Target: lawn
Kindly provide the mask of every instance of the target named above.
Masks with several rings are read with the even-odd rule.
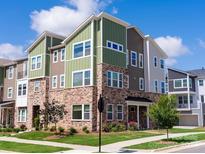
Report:
[[[45,140],[49,141],[65,143],[74,144],[85,145],[94,146],[98,146],[98,135],[97,133],[83,134],[77,134],[70,136],[66,136],[62,138],[56,138],[51,136],[55,135],[50,133],[44,132],[27,132],[29,133],[19,134],[16,137],[24,139],[39,140]],[[106,133],[103,133],[102,136],[102,145],[110,144],[112,143],[129,140],[132,139],[136,139],[146,137],[155,136],[160,134],[149,133],[141,131],[127,131],[125,132]]]
[[[68,148],[55,147],[53,146],[38,145],[30,144],[18,143],[12,142],[0,141],[0,150],[4,150],[9,151],[25,153],[50,153],[63,151],[72,150]]]
[[[132,149],[141,149],[146,150],[157,149],[165,147],[174,146],[172,145],[177,145],[185,143],[188,143],[196,141],[205,140],[205,134],[196,134],[194,135],[190,135],[181,137],[173,138],[172,138],[167,141],[168,140],[163,140],[150,142],[134,145],[133,145],[125,148]]]

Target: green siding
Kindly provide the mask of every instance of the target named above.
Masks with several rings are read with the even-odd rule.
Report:
[[[46,73],[45,71],[46,76],[49,76],[50,74],[50,55],[46,55],[46,71],[45,69]]]
[[[4,68],[0,67],[0,86],[3,86],[4,76]]]

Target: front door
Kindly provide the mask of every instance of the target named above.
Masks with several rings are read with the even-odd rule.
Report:
[[[139,106],[139,118],[140,116],[139,121],[139,125],[140,129],[146,129],[147,127],[147,107],[145,106]]]
[[[40,106],[38,105],[34,106],[33,107],[33,113],[32,126],[35,127],[35,121],[34,123],[35,119],[36,118],[39,116],[40,109]]]
[[[128,122],[137,122],[137,106],[131,106],[133,105],[129,106],[128,107],[128,115],[129,113],[128,118]]]

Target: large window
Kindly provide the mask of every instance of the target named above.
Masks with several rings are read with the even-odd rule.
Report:
[[[19,84],[18,87],[18,96],[25,96],[27,91],[27,84],[23,83],[25,84]]]
[[[120,52],[123,52],[123,45],[118,43],[107,40],[107,48]]]
[[[188,106],[188,96],[178,96],[178,100],[179,108],[187,108]]]
[[[160,68],[163,69],[165,68],[165,64],[163,59],[160,59]]]
[[[199,86],[204,86],[204,80],[201,79],[197,82],[199,82]]]
[[[65,59],[65,48],[62,48],[61,51],[61,61],[64,61]]]
[[[137,65],[137,53],[135,51],[131,51],[131,65],[136,67]]]
[[[65,87],[65,75],[63,74],[61,75],[60,76],[60,87],[63,88]]]
[[[144,90],[144,78],[139,78],[139,90]]]
[[[34,81],[34,92],[36,92],[40,91],[40,81],[36,80],[38,81]]]
[[[186,78],[184,79],[175,79],[174,82],[174,88],[187,88],[187,79]],[[190,82],[190,84],[191,84],[191,83]]]
[[[53,63],[57,63],[58,61],[58,50],[57,50],[53,52]]]
[[[164,95],[165,91],[165,82],[163,80],[161,83],[161,93],[163,93]]]
[[[86,86],[90,85],[90,80],[91,82],[90,75],[90,70],[84,70],[86,71],[73,72],[73,87],[82,86]]]
[[[52,76],[52,88],[57,88],[57,84],[58,80],[57,82],[57,76]]]
[[[73,105],[72,112],[72,119],[75,120],[90,120],[91,116],[90,117],[91,111],[91,109],[89,104],[84,104],[82,105]]]
[[[123,105],[119,104],[117,106],[117,120],[123,120]]]
[[[7,98],[12,98],[13,96],[13,88],[11,87],[9,87],[7,91]]]
[[[112,104],[108,104],[107,107],[107,120],[111,121],[112,119],[113,121],[113,105]]]
[[[107,83],[109,87],[122,88],[123,86],[123,74],[118,72],[108,71],[107,74]]]
[[[11,65],[8,69],[8,79],[13,79],[14,69],[13,65],[12,67]]]
[[[24,108],[18,108],[18,122],[26,122],[27,116],[27,110],[24,106]]]
[[[42,58],[41,56],[35,56],[31,58],[31,68],[32,70],[39,69],[41,68]]]
[[[85,56],[89,56],[90,55],[91,47],[91,41],[85,41],[83,42],[74,44],[73,49],[73,58],[77,58]]]
[[[139,68],[143,68],[144,63],[143,54],[139,54]]]

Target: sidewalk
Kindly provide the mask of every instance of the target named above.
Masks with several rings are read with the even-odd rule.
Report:
[[[66,153],[68,152],[77,153],[92,152],[96,152],[98,151],[98,147],[87,146],[81,145],[70,144],[54,142],[46,141],[42,141],[30,140],[20,139],[13,137],[0,137],[0,141],[6,141],[22,143],[35,144],[52,146],[61,147],[71,148],[74,149],[70,151],[66,151]],[[148,142],[153,141],[164,139],[166,138],[166,135],[161,135],[159,136],[147,137],[143,138],[130,140],[118,142],[115,143],[102,146],[102,151],[105,152],[113,152],[111,153],[125,152],[128,150],[123,148],[132,145],[144,143]],[[201,133],[205,133],[205,132],[194,132],[190,133],[184,133],[170,134],[169,136],[170,138],[177,137],[181,137],[181,136],[197,134]]]

